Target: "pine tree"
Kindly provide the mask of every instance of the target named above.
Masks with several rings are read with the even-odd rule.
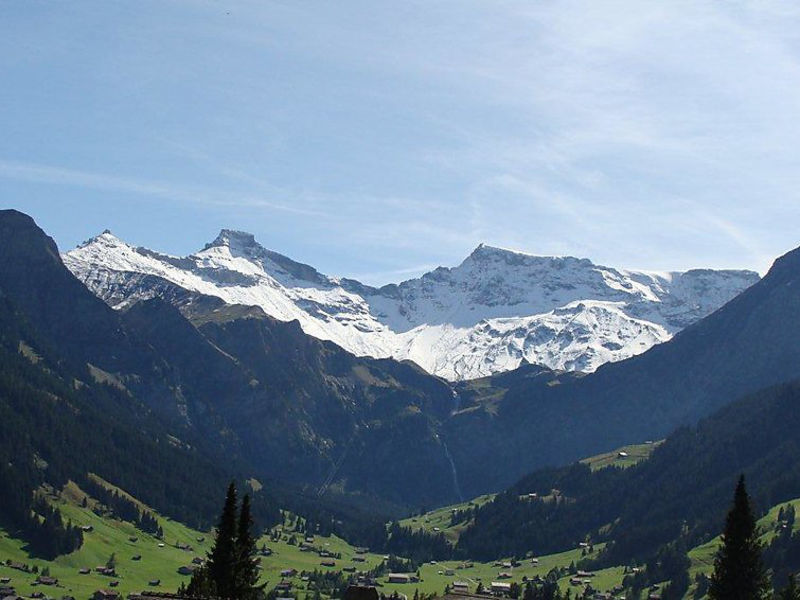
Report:
[[[235,598],[252,598],[260,588],[256,587],[259,575],[255,559],[257,555],[256,540],[253,535],[253,520],[251,515],[250,500],[249,495],[245,495],[242,502],[237,529],[236,546],[236,562],[234,572]]]
[[[800,590],[797,586],[795,576],[794,574],[790,574],[788,584],[777,596],[778,600],[800,600]]]
[[[746,491],[744,476],[742,474],[735,491],[733,505],[727,516],[722,544],[715,557],[714,568],[709,589],[709,599],[714,600],[761,600],[769,597],[769,581],[761,557],[761,546],[758,540],[758,532],[755,518],[748,495]]]
[[[237,496],[235,483],[231,482],[228,489],[224,506],[218,523],[215,542],[208,556],[208,578],[215,588],[218,596],[225,598],[233,598],[235,589],[234,574],[237,560],[236,551],[237,519]]]

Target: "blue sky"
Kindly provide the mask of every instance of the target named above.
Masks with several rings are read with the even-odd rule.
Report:
[[[774,257],[800,244],[800,11],[797,3],[683,2],[378,1],[225,1],[52,2],[0,1],[0,205],[30,212],[65,250],[107,228],[129,242],[180,255],[197,250],[223,227],[251,230],[264,245],[332,274],[354,276],[372,284],[401,280],[440,264],[455,265],[480,242],[544,254],[572,254],[614,266],[670,270],[701,266],[766,269]]]

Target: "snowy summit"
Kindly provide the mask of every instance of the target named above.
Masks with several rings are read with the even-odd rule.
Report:
[[[413,360],[427,371],[451,380],[470,379],[516,368],[524,361],[556,369],[592,371],[604,363],[621,360],[643,352],[720,307],[759,279],[753,271],[700,269],[683,272],[655,273],[625,270],[597,265],[584,258],[536,256],[480,244],[457,268],[440,267],[418,278],[374,289],[353,280],[333,278],[261,246],[250,233],[223,229],[214,241],[188,257],[175,257],[131,246],[107,231],[64,255],[65,265],[93,291],[115,308],[122,309],[139,300],[156,296],[171,286],[220,298],[228,303],[258,306],[271,316],[284,321],[297,320],[307,334],[334,342],[357,355]]]

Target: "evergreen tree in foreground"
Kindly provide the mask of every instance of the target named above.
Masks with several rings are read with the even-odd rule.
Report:
[[[233,598],[234,587],[234,575],[236,563],[237,507],[237,494],[234,482],[231,482],[228,488],[224,505],[217,527],[216,538],[214,545],[208,556],[208,576],[216,590],[216,595],[223,598]]]
[[[256,559],[257,555],[256,539],[253,534],[253,520],[251,514],[249,495],[245,495],[242,502],[237,528],[236,549],[236,560],[234,574],[234,587],[237,598],[254,598],[262,588],[256,585],[259,578]]]
[[[215,597],[239,600],[256,600],[264,596],[263,586],[257,586],[259,575],[256,560],[257,552],[256,539],[253,532],[254,527],[249,496],[244,496],[237,520],[237,494],[233,481],[228,489],[224,506],[218,524],[214,545],[208,555],[207,564],[194,572],[189,585],[181,588],[178,592],[194,597]]]
[[[714,568],[709,589],[709,599],[714,600],[761,600],[769,597],[769,581],[761,557],[761,546],[758,540],[758,533],[754,516],[749,497],[746,491],[744,476],[742,474],[735,491],[733,505],[726,518],[725,529],[722,538],[722,544],[715,557]]]

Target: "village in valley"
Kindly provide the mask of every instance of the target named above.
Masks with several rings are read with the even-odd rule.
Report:
[[[285,512],[284,523],[265,532],[258,541],[256,561],[261,581],[269,599],[317,599],[334,597],[349,586],[373,590],[380,597],[408,600],[448,595],[463,600],[474,598],[523,598],[525,586],[541,586],[546,580],[557,582],[559,588],[581,598],[590,590],[592,599],[624,598],[623,579],[637,573],[637,567],[616,567],[590,572],[575,567],[583,558],[596,556],[605,545],[582,541],[564,552],[537,557],[531,551],[525,556],[485,562],[458,560],[417,563],[400,557],[372,552],[368,548],[352,546],[339,537],[309,534],[301,517]],[[157,530],[148,533],[119,518],[71,481],[63,490],[48,489],[42,493],[72,522],[80,527],[85,541],[79,550],[47,562],[30,557],[23,543],[0,531],[0,599],[109,600],[178,600],[176,593],[206,561],[214,540],[214,533],[198,531],[159,515]],[[455,543],[464,524],[451,522],[460,511],[492,501],[493,495],[486,495],[467,502],[408,517],[400,525],[440,535]],[[586,459],[594,469],[615,465],[624,468],[647,458],[656,444],[646,443]],[[120,489],[94,475],[91,481],[135,504],[148,514],[150,509]],[[535,493],[522,500],[541,500]],[[648,597],[659,599],[657,588]]]

